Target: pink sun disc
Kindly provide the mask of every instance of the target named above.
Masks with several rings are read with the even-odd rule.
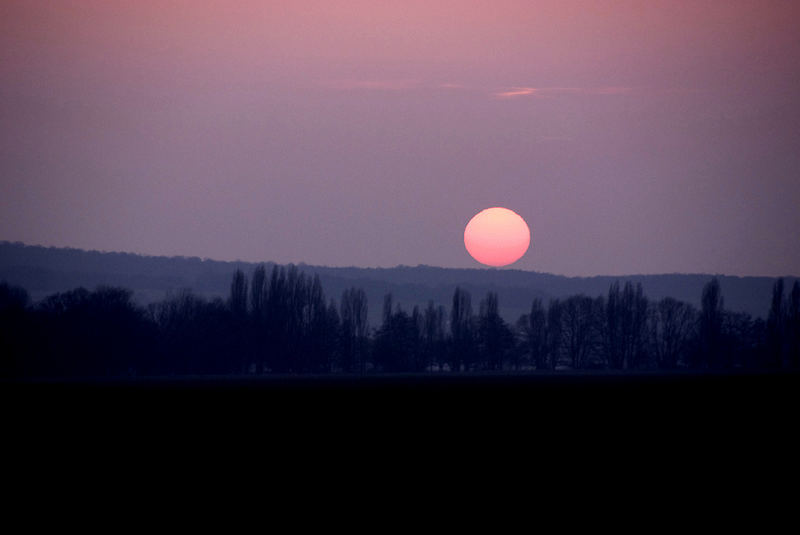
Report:
[[[493,207],[481,211],[472,218],[466,226],[464,232],[464,241],[466,249],[473,258],[483,264],[496,267],[505,266],[513,263],[520,259],[528,250],[530,243],[530,230],[523,218],[513,211],[502,207]]]

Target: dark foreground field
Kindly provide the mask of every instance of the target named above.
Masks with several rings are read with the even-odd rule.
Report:
[[[4,428],[11,442],[47,449],[92,444],[90,451],[158,452],[177,439],[183,447],[168,450],[174,458],[236,444],[263,451],[281,450],[290,458],[303,450],[302,459],[336,464],[340,458],[370,458],[383,463],[391,450],[394,460],[408,455],[438,463],[465,456],[500,461],[529,462],[550,467],[552,460],[602,463],[604,458],[637,458],[651,466],[669,459],[710,459],[783,458],[782,450],[793,444],[800,398],[800,375],[792,373],[588,373],[438,374],[148,378],[110,380],[24,381],[0,383]]]
[[[90,400],[100,403],[132,400],[143,405],[161,402],[196,401],[206,404],[240,402],[256,407],[261,401],[271,403],[263,407],[271,413],[300,407],[325,411],[335,404],[354,402],[365,412],[377,410],[384,404],[412,409],[452,407],[459,409],[500,409],[504,412],[514,411],[540,417],[563,410],[587,413],[613,408],[616,413],[646,413],[650,411],[718,411],[722,413],[750,413],[761,410],[775,413],[800,406],[800,373],[742,372],[587,372],[370,374],[162,377],[103,379],[48,379],[0,382],[0,391],[8,403],[25,408],[17,402],[46,400],[68,403],[75,400]],[[290,404],[279,407],[275,402]]]
[[[87,389],[110,392],[123,390],[242,391],[282,392],[320,390],[335,392],[362,391],[476,391],[496,389],[535,392],[540,389],[550,390],[591,389],[662,389],[687,388],[691,390],[720,389],[731,391],[758,386],[768,386],[780,389],[795,387],[800,379],[799,372],[744,371],[590,371],[544,371],[464,372],[460,373],[440,372],[417,373],[309,374],[221,375],[66,379],[50,378],[1,381],[2,388],[20,391],[56,388],[65,391]]]

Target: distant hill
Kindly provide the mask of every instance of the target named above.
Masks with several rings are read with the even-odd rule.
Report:
[[[518,270],[440,268],[428,266],[382,268],[330,267],[299,264],[300,269],[310,274],[318,273],[327,296],[338,301],[343,291],[352,286],[364,288],[369,300],[369,319],[372,326],[378,325],[384,294],[391,292],[395,301],[409,311],[414,305],[424,306],[429,299],[448,308],[455,286],[471,291],[474,311],[488,290],[497,292],[502,316],[511,323],[529,310],[533,298],[559,298],[581,293],[592,296],[604,295],[613,281],[641,282],[647,296],[654,300],[669,296],[699,306],[702,286],[714,276],[707,274],[680,274],[574,277]],[[145,304],[163,299],[167,293],[187,288],[210,298],[227,296],[233,271],[238,268],[249,274],[258,264],[238,261],[228,262],[188,257],[163,257],[36,246],[0,241],[0,279],[26,288],[35,302],[53,293],[82,286],[90,289],[100,285],[122,286],[133,290],[136,301]],[[746,312],[756,317],[764,317],[768,309],[775,277],[739,277],[718,275],[726,309]],[[796,277],[786,277],[786,283],[791,286]]]

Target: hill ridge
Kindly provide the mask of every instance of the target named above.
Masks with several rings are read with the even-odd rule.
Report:
[[[641,282],[648,298],[659,299],[669,296],[699,306],[701,287],[714,276],[719,278],[727,309],[749,313],[755,317],[764,317],[768,309],[775,277],[739,276],[719,274],[681,273],[615,275],[597,275],[589,277],[571,277],[544,272],[509,269],[451,268],[427,265],[386,267],[322,266],[297,263],[299,269],[320,276],[326,296],[338,300],[345,287],[363,287],[369,299],[370,321],[373,325],[380,315],[383,294],[392,292],[395,302],[408,309],[432,300],[449,308],[449,301],[456,286],[470,290],[475,308],[488,290],[496,291],[499,297],[501,312],[508,321],[516,321],[520,314],[527,312],[534,298],[549,299],[582,293],[591,296],[604,295],[613,281]],[[227,295],[231,276],[237,268],[249,273],[259,264],[282,265],[272,261],[259,262],[218,260],[198,257],[145,255],[136,253],[101,251],[25,244],[21,242],[0,241],[0,280],[26,287],[34,300],[79,286],[92,288],[101,284],[126,287],[133,290],[136,300],[144,304],[162,299],[167,293],[187,287],[206,297],[223,297]],[[797,277],[784,277],[789,285]]]

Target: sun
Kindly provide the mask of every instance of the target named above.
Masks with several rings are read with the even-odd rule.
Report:
[[[530,230],[523,218],[510,209],[499,207],[492,207],[481,211],[470,220],[464,229],[464,241],[466,249],[473,258],[483,264],[495,267],[510,265],[520,259],[528,250],[530,243]]]

